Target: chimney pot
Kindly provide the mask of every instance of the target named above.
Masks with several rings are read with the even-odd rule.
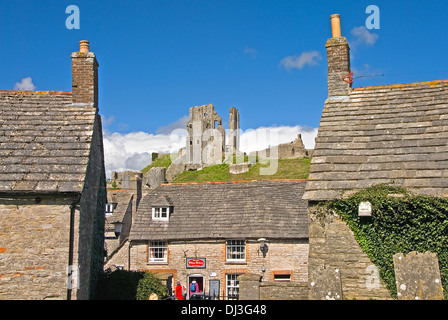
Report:
[[[334,14],[329,17],[331,17],[331,21],[332,33],[333,38],[341,37],[340,17],[340,15],[339,14]]]
[[[80,43],[80,52],[85,53],[85,52],[89,52],[89,41],[85,40],[81,40]]]

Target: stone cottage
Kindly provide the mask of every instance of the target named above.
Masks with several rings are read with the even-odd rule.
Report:
[[[50,91],[0,91],[0,299],[88,299],[92,297],[98,275],[102,270],[104,258],[104,215],[106,200],[106,190],[101,121],[98,111],[98,64],[94,53],[90,52],[88,41],[81,41],[80,51],[72,53],[72,92]]]
[[[155,273],[171,287],[178,281],[187,288],[194,280],[198,283],[200,293],[215,295],[225,299],[237,299],[239,294],[239,281],[238,276],[247,273],[259,275],[263,281],[297,283],[306,283],[308,278],[308,247],[307,202],[301,199],[305,186],[305,180],[267,180],[265,181],[253,181],[205,183],[163,184],[144,197],[141,201],[130,232],[129,269],[146,271]]]
[[[311,165],[309,177],[303,199],[309,201],[310,258],[309,263],[311,298],[321,298],[313,294],[313,286],[323,267],[339,272],[343,291],[340,298],[375,299],[383,299],[390,298],[388,291],[382,286],[373,289],[366,286],[366,279],[371,276],[369,266],[373,265],[369,258],[362,252],[351,231],[345,223],[330,214],[317,217],[315,209],[316,204],[339,197],[347,190],[357,190],[383,183],[393,182],[397,186],[402,186],[418,193],[447,197],[448,190],[448,80],[443,80],[417,83],[384,85],[356,88],[352,88],[349,45],[345,37],[341,36],[339,15],[331,15],[333,36],[326,43],[328,62],[328,97],[325,102]]]

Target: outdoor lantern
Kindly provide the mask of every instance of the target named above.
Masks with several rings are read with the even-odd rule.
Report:
[[[114,232],[117,239],[121,233],[123,225],[123,222],[117,221],[111,224],[115,225],[114,226]]]
[[[268,252],[268,247],[266,243],[266,239],[264,238],[259,238],[258,240],[260,243],[260,251],[263,253],[263,257],[266,257],[266,253]]]

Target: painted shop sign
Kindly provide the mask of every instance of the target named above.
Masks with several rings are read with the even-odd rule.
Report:
[[[186,263],[186,267],[187,269],[194,268],[206,268],[206,258],[187,258]]]

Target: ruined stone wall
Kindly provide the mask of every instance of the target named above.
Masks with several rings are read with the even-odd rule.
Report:
[[[67,299],[67,288],[66,284],[67,276],[68,255],[70,232],[70,204],[74,199],[51,197],[53,198],[43,198],[39,204],[34,199],[18,198],[13,201],[0,199],[0,300],[18,300]]]
[[[349,226],[336,215],[325,211],[312,204],[308,207],[309,215],[309,267],[310,299],[316,299],[321,296],[317,291],[334,286],[333,279],[327,279],[328,283],[318,283],[326,278],[321,276],[322,268],[337,270],[340,276],[340,280],[342,287],[342,294],[339,299],[392,299],[388,290],[375,275],[375,266],[361,248],[357,242]]]
[[[168,246],[168,263],[148,263],[147,242],[133,242],[130,251],[130,269],[135,270],[145,270],[157,273],[172,273],[175,283],[178,279],[185,286],[189,274],[203,274],[206,285],[205,291],[209,291],[208,285],[210,280],[220,280],[220,287],[221,295],[225,295],[225,286],[226,274],[231,273],[235,274],[252,273],[262,275],[261,267],[265,265],[264,281],[273,281],[275,272],[290,272],[294,282],[308,282],[308,242],[303,240],[268,241],[269,250],[265,258],[259,250],[260,244],[257,240],[246,241],[246,262],[226,262],[226,246],[225,240],[183,241],[170,242]],[[186,257],[206,258],[206,269],[186,269]],[[215,272],[216,276],[209,276]]]
[[[301,134],[298,134],[297,138],[293,141],[285,144],[280,144],[276,146],[272,146],[269,148],[263,150],[252,152],[251,151],[250,156],[257,156],[261,158],[282,159],[293,159],[306,157],[310,157],[310,151],[306,149],[303,143],[301,138]]]

